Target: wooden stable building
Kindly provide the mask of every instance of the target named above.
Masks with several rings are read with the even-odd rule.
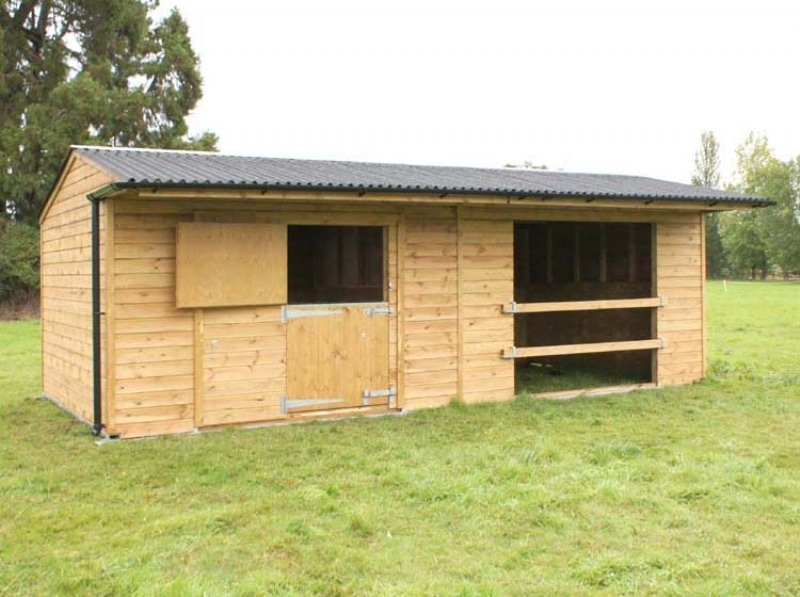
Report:
[[[765,199],[644,178],[512,169],[482,169],[236,157],[212,153],[73,147],[41,215],[43,393],[93,426],[94,433],[130,437],[187,432],[214,427],[413,410],[447,404],[456,397],[466,402],[511,400],[515,393],[515,364],[532,360],[623,370],[640,388],[689,383],[703,378],[706,360],[704,313],[704,211],[765,207]]]

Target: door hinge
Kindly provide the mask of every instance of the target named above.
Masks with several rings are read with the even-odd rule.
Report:
[[[296,308],[289,306],[282,306],[281,311],[282,323],[286,323],[290,320],[299,318],[320,317],[335,315],[339,315],[343,313],[343,309],[320,309]]]
[[[387,389],[377,390],[370,390],[364,389],[362,397],[362,406],[370,406],[372,400],[379,398],[388,398],[388,406],[392,408],[396,407],[396,399],[397,393],[396,388],[392,387]]]
[[[325,399],[290,399],[286,396],[281,397],[281,410],[282,414],[287,414],[289,411],[304,408],[315,406],[321,406],[344,403],[345,399],[341,398]]]
[[[364,309],[364,313],[368,316],[373,317],[371,316],[384,315],[394,315],[394,310],[390,307],[371,307]]]

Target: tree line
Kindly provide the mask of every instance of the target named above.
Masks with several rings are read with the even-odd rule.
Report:
[[[192,47],[187,24],[177,9],[158,22],[152,19],[158,0],[0,0],[0,301],[31,292],[38,287],[38,244],[37,217],[71,144],[80,144],[214,150],[218,139],[212,132],[190,137],[186,118],[203,94],[198,58]]]
[[[713,278],[731,277],[761,279],[774,275],[785,278],[800,274],[800,156],[785,162],[775,156],[764,134],[751,134],[736,150],[737,161],[733,179],[724,185],[726,189],[767,198],[775,202],[775,206],[749,211],[735,211],[707,214],[705,218],[707,276]],[[700,148],[695,155],[695,165],[691,180],[693,184],[715,189],[720,183],[720,168],[719,145],[713,132],[702,132]]]

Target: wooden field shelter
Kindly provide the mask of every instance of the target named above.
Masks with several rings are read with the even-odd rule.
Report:
[[[760,208],[770,203],[767,199],[638,177],[511,169],[485,169],[239,157],[211,153],[89,147],[73,147],[41,214],[43,395],[91,424],[94,432],[123,438],[188,432],[217,427],[416,410],[452,402],[508,401],[515,396],[515,368],[535,360],[625,371],[639,388],[691,383],[705,376],[706,356],[703,213],[716,210]]]

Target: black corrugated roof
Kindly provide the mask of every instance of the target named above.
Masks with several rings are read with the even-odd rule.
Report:
[[[406,192],[443,194],[487,194],[509,196],[609,198],[682,201],[762,206],[772,204],[769,200],[759,197],[636,176],[574,173],[506,168],[477,168],[252,157],[226,155],[218,153],[76,146],[72,150],[86,157],[114,177],[119,186],[241,188],[354,191],[371,192]]]

